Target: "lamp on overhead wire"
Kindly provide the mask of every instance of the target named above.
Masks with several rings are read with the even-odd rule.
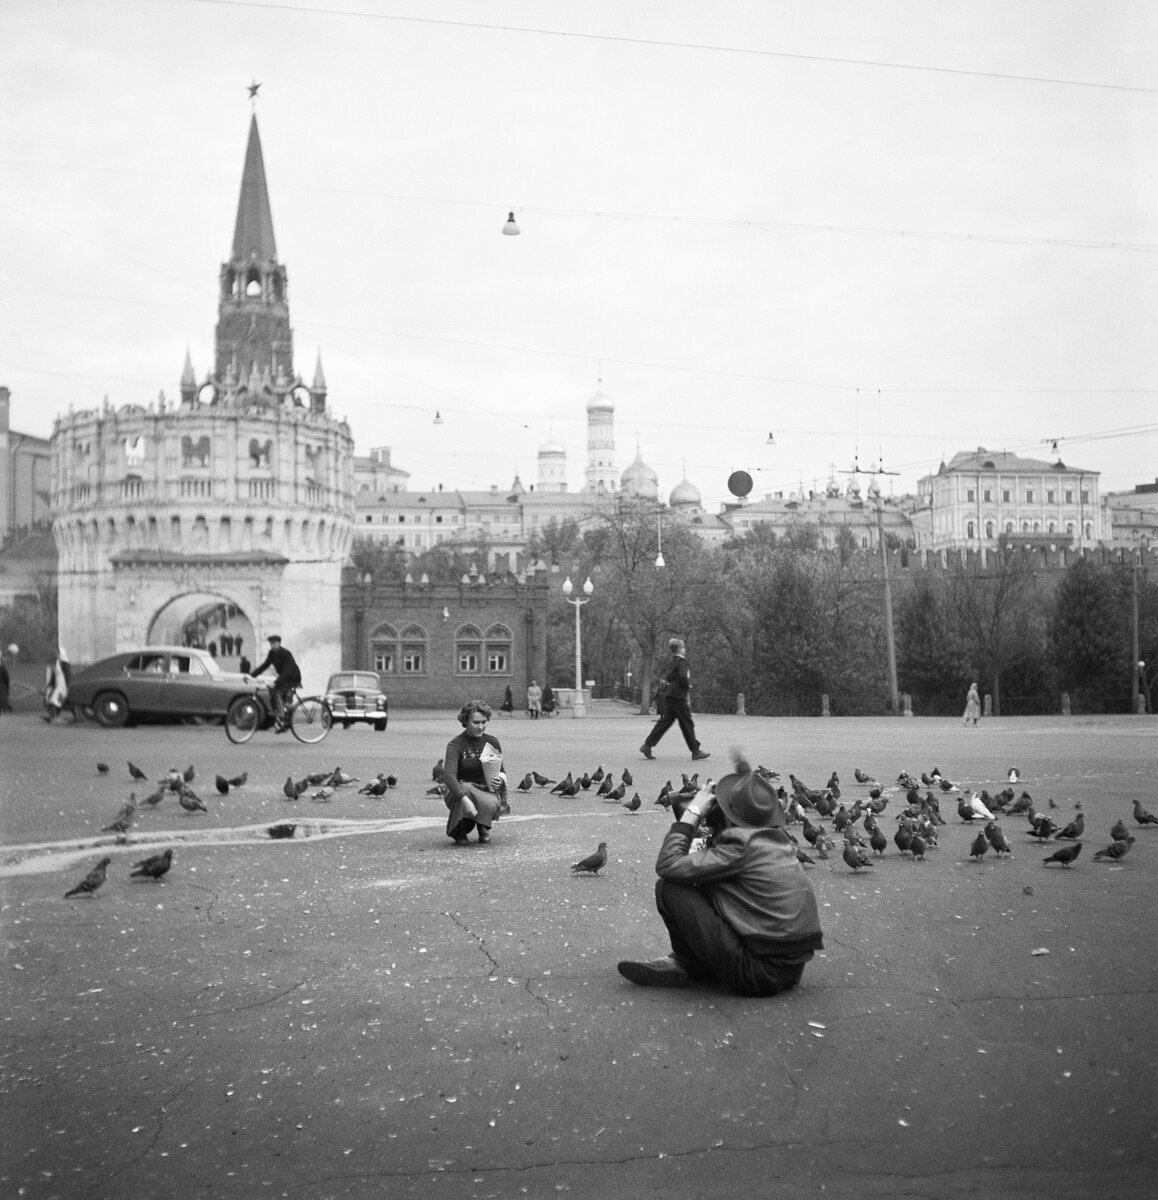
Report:
[[[657,511],[657,555],[655,561],[655,567],[660,568],[665,567],[665,562],[662,551],[662,528],[660,515]]]
[[[521,231],[516,221],[513,211],[510,211],[507,220],[504,224],[502,230],[503,234],[509,236],[515,236],[519,235]]]

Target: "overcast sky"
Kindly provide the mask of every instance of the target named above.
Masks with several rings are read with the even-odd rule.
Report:
[[[0,381],[13,391],[12,427],[45,437],[66,409],[174,398],[187,346],[199,378],[212,367],[218,269],[230,250],[250,113],[246,84],[261,82],[257,107],[279,256],[287,268],[297,368],[309,381],[320,349],[334,413],[348,418],[359,453],[387,444],[416,489],[535,482],[537,448],[551,436],[567,446],[572,490],[583,484],[586,402],[599,386],[615,402],[618,467],[640,450],[667,493],[686,474],[714,511],[735,468],[753,473],[757,494],[823,485],[833,470],[884,465],[883,489],[904,492],[956,452],[983,446],[1051,460],[1100,471],[1105,492],[1158,478],[1158,6],[1145,0],[848,0],[325,0],[243,4],[240,0],[3,0],[0,12]],[[512,208],[522,235],[499,233]]]

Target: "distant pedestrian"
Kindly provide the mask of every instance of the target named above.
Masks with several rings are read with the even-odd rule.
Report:
[[[963,720],[967,727],[971,722],[973,726],[977,726],[980,716],[980,701],[977,682],[973,681],[970,686],[967,696],[967,700]]]
[[[0,715],[12,711],[10,700],[10,674],[7,665],[0,656]]]
[[[694,760],[705,760],[711,755],[702,749],[697,737],[688,699],[691,683],[685,644],[681,639],[673,638],[669,643],[670,659],[660,681],[663,686],[663,707],[653,727],[640,747],[640,751],[647,760],[654,758],[652,751],[673,723],[677,723]]]
[[[244,675],[248,675],[252,673],[250,660],[246,656],[242,655],[239,661],[238,668],[240,673]]]
[[[500,707],[501,711],[509,714],[513,712],[513,695],[511,687],[508,685],[505,689],[504,698]]]
[[[556,701],[554,692],[550,684],[548,683],[543,686],[542,701],[542,711],[544,715],[549,716],[554,715],[556,708]]]
[[[44,719],[50,723],[59,718],[67,701],[69,689],[70,668],[66,652],[59,646],[55,657],[47,663],[46,668],[44,700],[46,711]]]
[[[543,708],[543,690],[538,686],[536,681],[532,680],[527,690],[527,706],[529,718],[535,720],[540,718]]]

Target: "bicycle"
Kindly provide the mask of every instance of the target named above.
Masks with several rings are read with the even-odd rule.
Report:
[[[329,707],[321,696],[301,696],[295,687],[286,702],[281,721],[282,730],[289,729],[297,740],[309,744],[318,743],[326,737],[332,726],[333,718]],[[230,704],[225,717],[225,729],[228,739],[235,744],[246,744],[265,723],[269,709],[254,695],[238,697]]]

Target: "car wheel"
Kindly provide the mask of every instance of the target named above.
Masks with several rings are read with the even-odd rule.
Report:
[[[387,722],[383,720],[384,721],[375,721],[374,726],[375,731],[380,732],[384,732],[387,727]]]
[[[130,712],[127,701],[122,694],[114,692],[106,692],[99,695],[94,699],[93,709],[95,718],[100,725],[107,727],[122,727],[127,723]]]

